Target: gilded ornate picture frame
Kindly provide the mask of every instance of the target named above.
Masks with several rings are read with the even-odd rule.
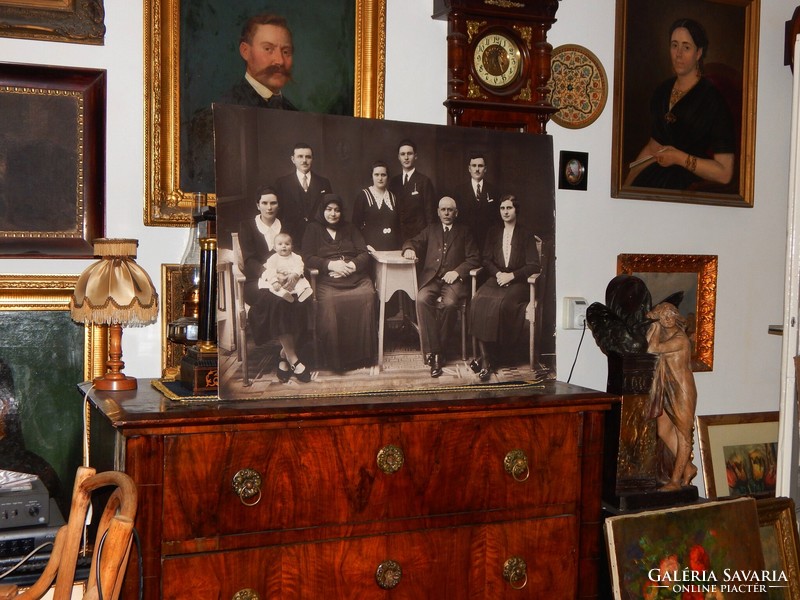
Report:
[[[693,344],[692,362],[694,371],[711,371],[713,367],[717,275],[717,255],[650,254],[620,254],[617,259],[617,274],[630,274],[642,279],[651,293],[653,306],[674,293],[683,292],[683,300],[678,308],[682,316],[687,319],[688,327],[687,332]]]
[[[786,581],[770,588],[769,593],[770,600],[800,598],[800,539],[798,533],[794,502],[791,498],[781,497],[756,500],[760,528],[761,544],[767,570],[785,574]]]
[[[775,471],[777,452],[779,414],[776,410],[767,412],[709,415],[697,415],[696,420],[700,452],[707,499],[713,499],[748,495],[756,497],[775,496]]]
[[[104,235],[105,177],[105,148],[106,72],[101,70],[0,63],[0,204],[0,256],[33,258],[48,257],[88,258],[93,256],[92,240]]]
[[[18,420],[26,449],[50,463],[58,476],[60,493],[56,497],[62,510],[69,507],[76,468],[86,459],[82,445],[83,419],[89,417],[76,386],[82,381],[90,380],[104,373],[108,349],[107,327],[74,323],[69,312],[69,301],[79,275],[0,275],[0,360],[6,381],[2,382],[4,394],[0,399],[0,417],[6,426],[2,461],[8,460],[8,420]]]
[[[193,190],[181,188],[181,156],[186,149],[182,148],[181,115],[181,7],[189,0],[144,0],[145,112],[145,135],[146,143],[144,224],[152,226],[189,226]],[[344,0],[354,2],[355,23],[354,32],[354,83],[353,116],[383,118],[384,100],[386,0]],[[221,0],[202,0],[200,4],[215,7],[222,11],[231,11],[229,4]],[[292,26],[296,36],[301,25]],[[210,198],[212,205],[215,200],[213,193]]]
[[[760,0],[674,0],[668,3],[657,0],[617,0],[612,163],[612,197],[620,198],[745,207],[752,207],[754,199],[755,141]],[[636,160],[650,137],[657,111],[651,103],[656,90],[674,76],[670,59],[670,26],[680,18],[690,18],[700,23],[706,31],[709,42],[702,70],[703,78],[717,89],[731,116],[731,126],[728,130],[735,147],[733,178],[725,185],[690,177],[680,170],[680,177],[669,180],[661,167]],[[682,151],[701,146],[696,139],[689,144],[687,135],[676,133],[679,128],[675,124],[671,130],[671,144]],[[654,171],[652,177],[636,182],[636,177],[645,167]],[[663,116],[673,124],[676,118],[671,108]],[[681,100],[695,102],[699,91],[691,98],[687,95]],[[712,110],[715,116],[726,109]],[[683,118],[690,119],[694,113],[686,113]],[[702,158],[700,149],[693,152]]]
[[[104,18],[105,14],[103,0],[0,0],[0,36],[4,37],[99,45],[103,45],[105,31]]]

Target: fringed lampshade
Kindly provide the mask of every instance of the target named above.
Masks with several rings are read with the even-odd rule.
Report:
[[[157,293],[149,276],[136,262],[138,241],[134,239],[112,239],[103,238],[94,240],[94,254],[102,258],[88,267],[80,276],[70,301],[70,310],[72,319],[79,322],[109,325],[109,356],[105,375],[95,379],[93,383],[97,389],[115,391],[136,389],[136,378],[124,376],[121,346],[122,326],[139,327],[155,323],[158,314]]]

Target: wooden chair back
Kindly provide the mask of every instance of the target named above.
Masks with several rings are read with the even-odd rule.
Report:
[[[83,600],[118,600],[132,545],[134,520],[137,512],[137,491],[135,483],[128,475],[118,471],[97,472],[90,467],[79,467],[76,476],[68,522],[58,530],[48,563],[40,577],[31,587],[20,593],[15,585],[0,585],[0,599],[13,598],[17,600],[39,600],[54,586],[52,600],[69,600],[72,594],[78,557],[81,550],[86,520],[93,492],[102,488],[115,487],[97,523],[97,530],[89,575]]]

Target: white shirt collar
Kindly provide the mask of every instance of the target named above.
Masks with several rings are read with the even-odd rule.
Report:
[[[271,90],[259,82],[254,78],[247,72],[245,74],[245,78],[260,96],[266,100],[270,99],[274,94]]]
[[[258,230],[265,238],[267,242],[269,250],[272,250],[274,246],[274,238],[281,230],[281,223],[277,217],[271,226],[269,226],[262,221],[260,214],[255,215],[256,226]]]

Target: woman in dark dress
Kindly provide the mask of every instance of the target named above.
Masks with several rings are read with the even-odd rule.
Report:
[[[282,232],[282,224],[278,218],[279,202],[276,192],[271,187],[263,187],[257,193],[257,205],[259,213],[255,218],[244,221],[240,224],[239,241],[242,254],[244,274],[246,279],[244,287],[244,300],[250,306],[248,321],[256,345],[262,345],[277,337],[281,347],[276,375],[281,382],[287,382],[293,374],[303,383],[310,381],[311,371],[301,362],[297,352],[297,341],[305,330],[307,315],[305,308],[306,304],[297,302],[289,303],[271,292],[264,276],[266,259],[274,253],[274,240],[276,235]]]
[[[679,19],[670,27],[670,55],[675,76],[662,83],[654,92],[650,103],[651,138],[639,153],[626,180],[629,185],[654,188],[685,189],[703,180],[724,186],[731,181],[734,171],[736,144],[734,123],[725,99],[714,84],[702,74],[703,61],[708,49],[708,38],[701,24],[691,19]]]
[[[529,285],[527,280],[530,275],[540,271],[540,258],[536,243],[536,238],[532,230],[518,223],[519,203],[514,195],[506,194],[501,197],[499,208],[503,223],[488,230],[482,254],[482,265],[490,277],[479,289],[470,304],[470,322],[471,333],[478,341],[480,349],[480,360],[473,361],[472,367],[482,380],[487,380],[492,373],[490,348],[505,348],[518,346],[524,331],[525,312],[529,299]]]
[[[395,196],[387,187],[389,179],[388,167],[384,161],[376,161],[371,168],[372,185],[361,190],[354,202],[352,223],[361,231],[367,245],[377,250],[393,250],[400,249],[402,241],[399,234],[399,218]]]
[[[363,237],[356,227],[342,219],[343,202],[337,194],[326,194],[323,198],[317,220],[308,224],[302,243],[303,258],[306,267],[318,269],[319,275],[316,288],[317,308],[316,331],[325,361],[330,368],[338,372],[375,363],[377,351],[376,299],[374,285],[368,274],[371,262]]]

